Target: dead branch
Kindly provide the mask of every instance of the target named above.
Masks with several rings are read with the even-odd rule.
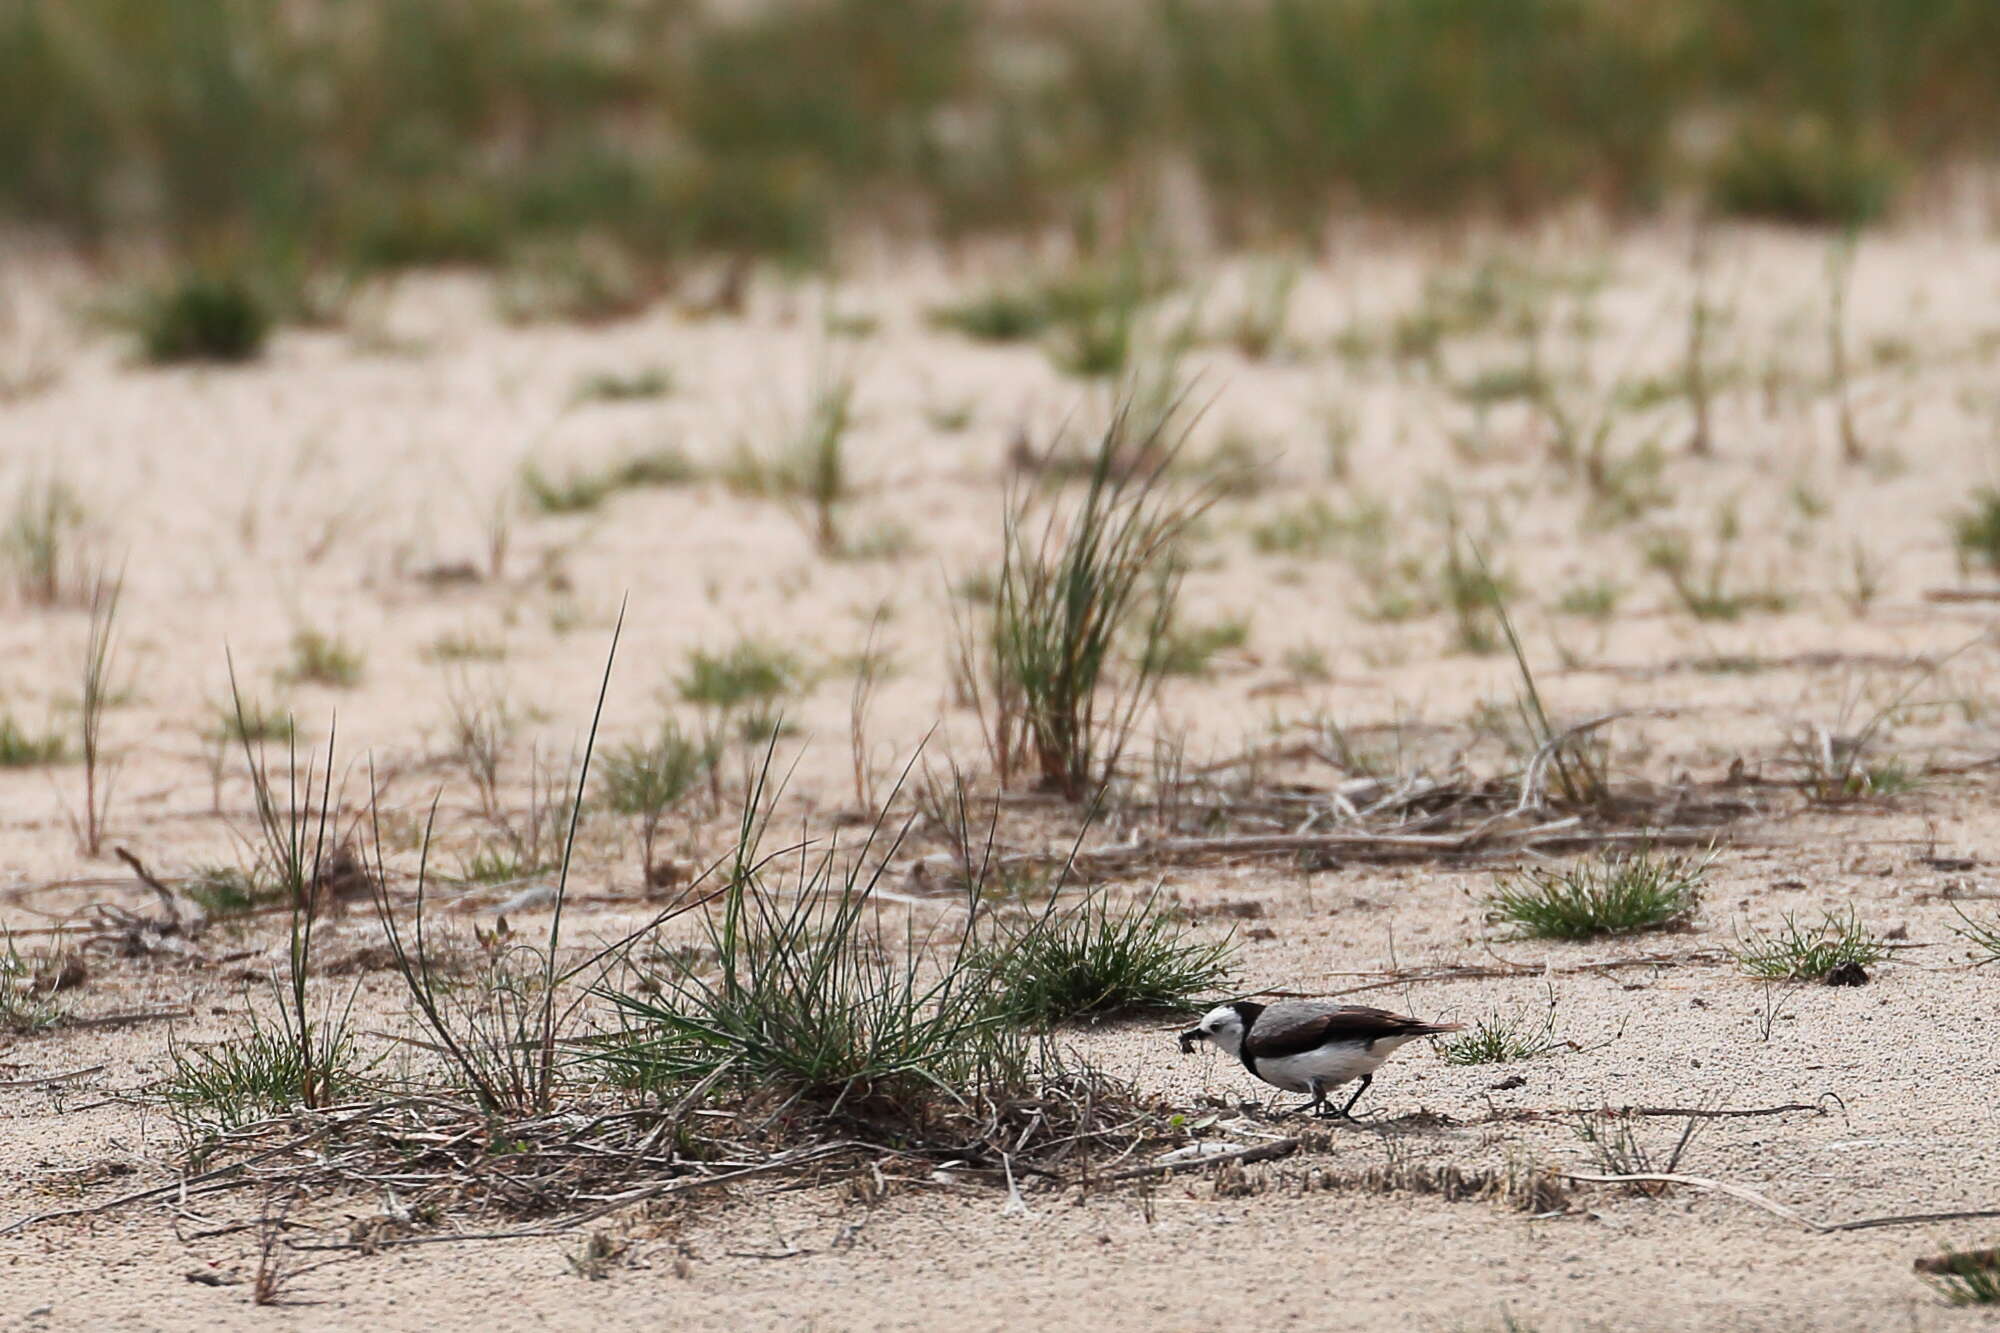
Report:
[[[1565,1173],[1564,1179],[1582,1183],[1653,1183],[1676,1184],[1729,1195],[1816,1233],[1823,1234],[1906,1225],[1922,1225],[1945,1221],[1981,1219],[2000,1217],[2000,1209],[1966,1210],[1862,1218],[1833,1223],[1818,1222],[1747,1187],[1711,1178],[1668,1173],[1602,1174]]]
[[[1113,1182],[1167,1175],[1183,1170],[1207,1167],[1227,1163],[1251,1163],[1282,1158],[1296,1151],[1301,1144],[1298,1138],[1286,1138],[1242,1149],[1173,1162],[1131,1168],[1092,1178],[1099,1182]]]

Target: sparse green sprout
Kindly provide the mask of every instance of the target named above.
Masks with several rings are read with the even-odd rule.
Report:
[[[607,748],[597,759],[596,785],[600,799],[614,813],[655,818],[705,781],[719,758],[712,744],[684,734],[671,720],[652,743]]]
[[[1045,285],[1042,297],[1048,311],[1053,336],[1047,350],[1058,370],[1083,378],[1110,378],[1121,374],[1130,366],[1141,307],[1164,287],[1163,278],[1147,271],[1136,251],[1128,253],[1115,264],[1084,266]]]
[[[822,555],[839,555],[843,548],[839,522],[840,510],[855,494],[847,459],[846,440],[853,423],[857,384],[851,373],[822,374],[791,437],[771,456],[762,455],[746,443],[739,444],[723,478],[732,489],[746,495],[781,499],[798,505]]]
[[[1609,620],[1614,616],[1623,590],[1616,584],[1604,578],[1595,581],[1573,585],[1562,592],[1557,601],[1558,613],[1603,621]]]
[[[1482,655],[1496,651],[1500,645],[1496,611],[1512,593],[1511,583],[1504,573],[1496,573],[1482,560],[1468,560],[1454,540],[1439,574],[1443,589],[1442,603],[1453,617],[1455,645],[1462,651]]]
[[[1984,920],[1974,919],[1957,903],[1953,901],[1952,906],[1961,923],[1951,929],[1970,944],[1979,967],[2000,961],[2000,917]]]
[[[2000,488],[1982,487],[1973,492],[1971,508],[1956,515],[1952,520],[1954,543],[1962,566],[1977,566],[1989,572],[2000,572]]]
[[[239,696],[234,701],[216,705],[213,711],[214,721],[207,734],[209,740],[227,747],[239,746],[245,742],[289,742],[294,735],[295,725],[290,708],[265,704],[256,698]]]
[[[286,896],[282,886],[271,882],[260,882],[255,875],[238,867],[217,865],[197,868],[179,886],[210,920],[244,915],[258,908],[283,902]]]
[[[292,639],[292,662],[281,674],[285,681],[346,689],[358,685],[362,677],[364,660],[361,652],[336,636],[330,636],[316,629],[302,629]]]
[[[1492,1013],[1477,1018],[1463,1031],[1438,1039],[1437,1045],[1441,1058],[1449,1065],[1464,1066],[1529,1060],[1567,1045],[1555,1032],[1555,1002],[1552,995],[1548,1007],[1538,1017],[1531,1019],[1519,1014]]]
[[[1267,261],[1254,267],[1246,276],[1244,300],[1226,329],[1225,338],[1246,360],[1261,361],[1283,348],[1294,293],[1300,274],[1299,264],[1287,261]]]
[[[1699,620],[1738,621],[1747,613],[1780,613],[1790,608],[1792,598],[1772,588],[1740,589],[1730,586],[1740,564],[1734,550],[1740,535],[1740,525],[1733,511],[1725,510],[1718,522],[1716,543],[1708,561],[1699,561],[1684,533],[1658,532],[1646,543],[1645,554],[1647,565],[1665,576],[1683,606]]]
[[[1011,926],[1003,919],[995,938],[979,952],[979,965],[991,975],[996,1004],[1015,1021],[1044,1025],[1076,1019],[1099,1020],[1142,1011],[1188,1008],[1201,996],[1211,994],[1228,979],[1234,950],[1230,940],[1198,942],[1178,915],[1161,909],[1152,894],[1115,909],[1101,892],[1091,892],[1073,906],[1061,908],[1052,896],[1045,909],[1028,922]]]
[[[0,545],[14,573],[15,583],[23,600],[37,606],[52,606],[63,600],[68,587],[79,578],[77,541],[86,512],[74,489],[62,478],[49,476],[28,482],[17,492]]]
[[[1488,899],[1489,915],[1515,925],[1522,937],[1572,941],[1674,927],[1692,917],[1711,859],[1683,854],[1664,854],[1646,846],[1630,853],[1580,860],[1564,868],[1529,867],[1504,881]]]
[[[698,649],[690,655],[687,669],[676,684],[682,700],[727,714],[749,705],[767,705],[801,688],[807,679],[796,655],[768,643],[745,639],[721,654]]]
[[[0,715],[0,768],[36,767],[64,762],[68,755],[67,739],[60,733],[52,731],[36,734],[22,727],[11,714]]]
[[[1297,681],[1311,683],[1324,683],[1332,678],[1331,666],[1325,650],[1314,644],[1301,644],[1285,649],[1282,659],[1282,664],[1287,674]]]
[[[1707,186],[1715,207],[1721,214],[1810,226],[1832,224],[1855,228],[1877,219],[1894,195],[1904,172],[1901,165],[1847,129],[1836,130],[1818,117],[1785,120],[1757,119],[1746,123],[1715,162]]]
[[[1542,371],[1531,365],[1488,368],[1455,387],[1454,392],[1459,399],[1476,408],[1486,408],[1502,403],[1519,400],[1538,400],[1546,393],[1546,386]]]
[[[578,383],[572,395],[574,401],[581,403],[592,402],[613,403],[656,399],[671,394],[675,386],[672,372],[660,367],[648,367],[632,372],[602,371],[584,376]]]
[[[356,1084],[355,1052],[345,1032],[334,1024],[322,1030],[311,1044],[301,1043],[293,1033],[253,1020],[251,1034],[203,1047],[174,1046],[171,1052],[175,1067],[159,1094],[183,1124],[210,1129],[236,1129],[262,1117],[313,1102],[307,1085],[317,1086],[320,1095],[335,1100]]]
[[[261,354],[272,322],[267,304],[247,282],[236,276],[189,273],[141,296],[133,316],[145,359],[157,364],[196,361],[235,363],[251,361]]]
[[[16,1036],[24,1036],[46,1031],[61,1025],[68,1012],[61,1004],[49,998],[49,987],[42,981],[42,973],[33,960],[20,952],[9,934],[5,940],[5,951],[0,953],[0,1033]]]
[[[499,662],[507,657],[507,645],[503,639],[484,637],[469,631],[444,633],[425,647],[423,654],[428,661],[450,664]]]
[[[700,479],[702,469],[677,446],[668,445],[633,454],[617,462],[611,470],[610,483],[616,489],[664,488],[685,485]]]
[[[545,514],[562,515],[592,512],[599,508],[616,488],[608,475],[572,470],[559,477],[544,473],[536,464],[523,465],[520,476],[523,490],[535,508]]]
[[[667,445],[629,455],[597,470],[574,467],[559,476],[548,474],[532,462],[524,465],[520,472],[522,489],[534,509],[546,514],[561,515],[594,512],[620,490],[682,486],[701,479],[701,468],[677,446]]]
[[[1274,515],[1250,530],[1254,547],[1262,553],[1301,556],[1323,556],[1358,547],[1377,546],[1387,532],[1389,514],[1379,504],[1363,499],[1344,511],[1317,497]]]
[[[1167,483],[1177,446],[1165,442],[1165,418],[1139,429],[1122,410],[1099,440],[1087,493],[1066,512],[1045,515],[1038,534],[1029,532],[1030,498],[1023,495],[1006,518],[1002,566],[984,632],[961,644],[959,684],[980,707],[990,747],[1004,782],[1020,762],[1030,758],[1041,781],[1075,800],[1110,777],[1139,709],[1157,690],[1162,643],[1172,623],[1180,581],[1179,543],[1213,497],[1178,498]],[[1117,650],[1136,641],[1136,670],[1113,691]],[[1152,461],[1129,472],[1120,463],[1133,457]]]
[[[1846,913],[1826,912],[1818,929],[1803,928],[1793,914],[1787,913],[1779,930],[1740,937],[1733,955],[1748,974],[1768,980],[1821,980],[1836,969],[1851,964],[1865,969],[1888,955],[1888,945],[1860,924],[1858,916],[1851,907]]]
[[[1214,658],[1221,654],[1242,649],[1249,640],[1249,621],[1241,619],[1225,619],[1209,624],[1172,626],[1152,645],[1155,659],[1151,666],[1152,672],[1165,677],[1204,677],[1212,673]]]
[[[979,341],[994,342],[1026,341],[1038,337],[1048,327],[1051,317],[1046,301],[1039,293],[1018,289],[994,288],[959,303],[933,308],[927,316],[933,325],[952,330]]]
[[[515,247],[498,276],[495,294],[498,313],[507,322],[521,324],[549,321],[599,323],[631,317],[642,311],[655,293],[654,279],[624,247],[600,235],[581,239],[529,243]]]
[[[532,855],[523,848],[510,843],[487,841],[477,846],[469,857],[460,859],[460,878],[468,883],[487,884],[508,884],[551,873],[558,868],[555,862]]]

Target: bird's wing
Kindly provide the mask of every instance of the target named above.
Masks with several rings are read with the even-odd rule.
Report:
[[[1368,1044],[1382,1038],[1419,1036],[1458,1030],[1459,1025],[1427,1023],[1388,1011],[1362,1006],[1334,1006],[1309,1002],[1286,1002],[1272,1005],[1261,1014],[1245,1038],[1244,1051],[1255,1058],[1274,1058],[1303,1053],[1335,1041]]]

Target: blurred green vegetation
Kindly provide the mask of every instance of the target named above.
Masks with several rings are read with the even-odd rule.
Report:
[[[1425,215],[1520,214],[1582,197],[1627,213],[1697,190],[1725,212],[1799,222],[1861,223],[1883,211],[1919,163],[1991,150],[2000,117],[2000,5],[1988,0],[1179,0],[1023,5],[953,0],[788,0],[718,7],[672,0],[7,0],[0,8],[0,217],[50,227],[88,247],[143,236],[203,265],[248,265],[275,281],[332,264],[353,272],[448,262],[507,266],[549,238],[617,247],[638,286],[690,255],[732,254],[812,263],[845,225],[945,237],[1066,225],[1143,212],[1165,167],[1192,165],[1221,234],[1246,241],[1309,235],[1337,207]]]

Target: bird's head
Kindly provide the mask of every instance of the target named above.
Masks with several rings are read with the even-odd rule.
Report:
[[[1232,1056],[1239,1051],[1246,1029],[1246,1018],[1237,1005],[1222,1005],[1208,1011],[1198,1024],[1180,1033],[1179,1038],[1182,1053],[1191,1053],[1199,1041],[1210,1041]]]

